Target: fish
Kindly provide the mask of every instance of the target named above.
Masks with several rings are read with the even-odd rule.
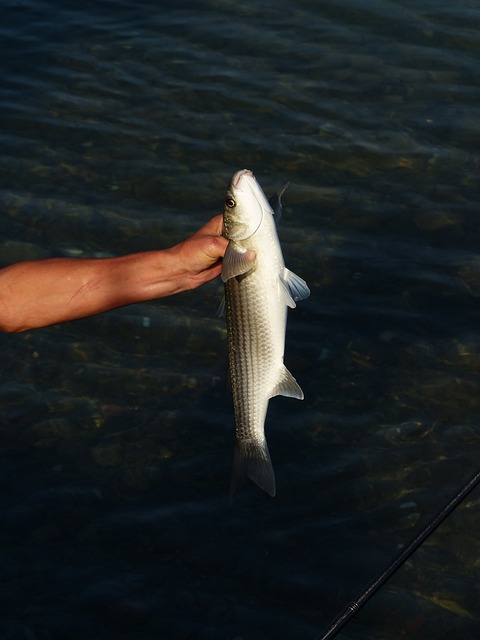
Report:
[[[224,313],[226,317],[229,370],[235,417],[235,441],[232,477],[230,489],[230,502],[241,483],[247,477],[272,497],[276,494],[275,476],[265,436],[265,422],[270,398],[280,395],[300,399],[304,398],[303,391],[284,363],[285,337],[288,307],[295,308],[297,301],[307,298],[311,293],[304,280],[285,267],[283,256],[276,228],[275,213],[251,170],[243,169],[233,175],[225,196],[223,218],[223,234],[229,241],[222,263],[221,277],[225,288]],[[281,194],[270,199],[280,214],[281,209]]]

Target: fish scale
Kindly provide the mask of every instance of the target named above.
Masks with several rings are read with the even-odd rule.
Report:
[[[283,363],[287,306],[295,307],[295,301],[307,297],[309,292],[306,282],[285,268],[271,207],[250,170],[241,170],[234,174],[225,197],[224,234],[230,241],[222,264],[222,278],[225,283],[225,305],[227,324],[229,363],[236,424],[234,460],[230,498],[246,475],[273,497],[276,492],[274,473],[265,437],[264,426],[269,399],[277,394],[303,399],[303,392]]]
[[[245,439],[250,438],[263,441],[263,426],[268,398],[261,397],[256,391],[260,388],[270,391],[275,381],[270,379],[268,374],[274,366],[275,352],[273,348],[274,338],[268,320],[262,312],[262,307],[257,308],[251,305],[252,294],[255,290],[255,277],[253,273],[251,279],[245,278],[240,282],[233,280],[227,286],[227,324],[232,329],[229,333],[230,345],[230,368],[243,383],[243,390],[239,393],[239,386],[232,384],[238,433]]]

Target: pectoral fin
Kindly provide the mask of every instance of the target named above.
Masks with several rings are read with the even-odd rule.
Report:
[[[285,366],[283,366],[280,372],[279,378],[269,397],[272,397],[280,395],[295,398],[302,400],[305,398],[302,390],[293,376]]]
[[[227,247],[222,263],[222,268],[221,277],[223,282],[226,282],[232,278],[246,273],[254,267],[256,258],[256,252],[244,249],[232,241],[231,240]]]

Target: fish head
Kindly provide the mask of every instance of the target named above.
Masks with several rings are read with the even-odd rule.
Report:
[[[244,169],[234,173],[226,193],[224,211],[224,236],[230,240],[241,241],[253,236],[260,226],[265,215],[273,215],[272,210],[264,193],[251,171]]]

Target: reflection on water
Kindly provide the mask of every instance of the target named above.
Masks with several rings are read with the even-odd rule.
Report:
[[[222,294],[219,282],[198,291],[61,326],[0,339],[3,363],[0,384],[2,567],[0,630],[4,639],[188,638],[262,640],[279,637],[312,640],[476,470],[479,449],[478,302],[480,289],[478,156],[480,15],[474,2],[451,5],[439,0],[419,4],[369,0],[368,4],[282,0],[271,7],[220,0],[181,4],[106,0],[81,4],[31,1],[4,5],[1,32],[0,264],[55,255],[104,256],[168,246],[195,230],[221,208],[225,187],[234,170],[251,167],[268,193],[290,181],[280,233],[287,265],[307,280],[313,294],[289,319],[286,360],[306,393],[303,405],[279,398],[272,401],[266,427],[278,480],[278,495],[273,501],[247,483],[231,509],[227,506],[234,416],[225,382],[225,326],[215,313]],[[478,638],[478,611],[479,499],[475,491],[342,632],[344,638]]]

